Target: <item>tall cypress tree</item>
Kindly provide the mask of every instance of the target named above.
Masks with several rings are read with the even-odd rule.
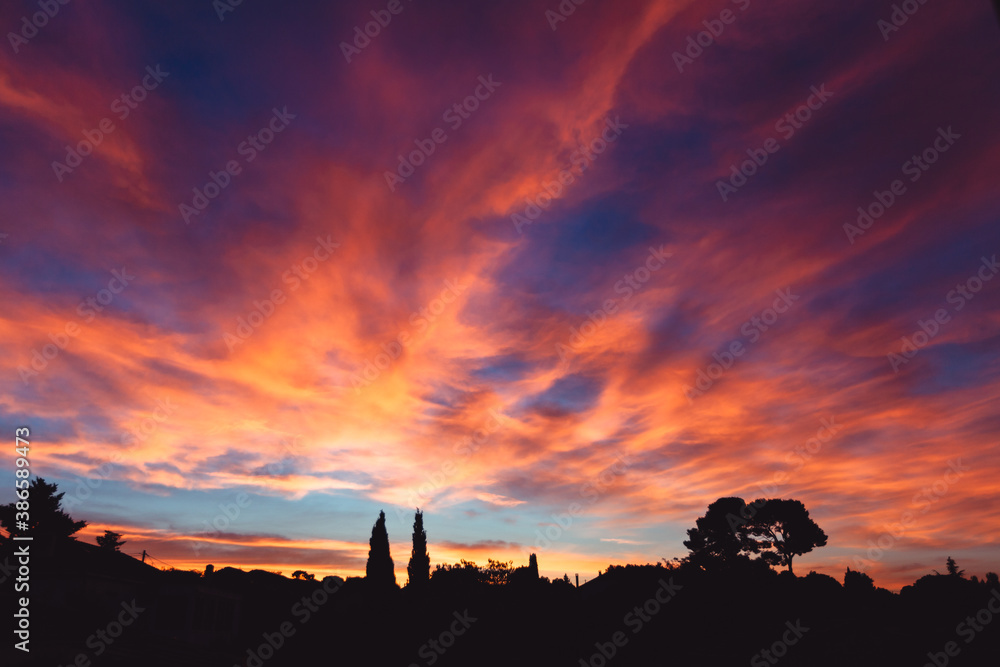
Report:
[[[417,509],[413,526],[412,549],[410,560],[407,569],[409,581],[408,585],[416,589],[422,589],[426,587],[430,576],[430,562],[427,547],[426,533],[423,526],[423,516],[421,511]]]
[[[389,587],[396,585],[393,562],[391,557],[388,537],[386,528],[384,511],[380,511],[379,517],[374,526],[370,540],[370,549],[366,569],[366,579],[376,585]]]

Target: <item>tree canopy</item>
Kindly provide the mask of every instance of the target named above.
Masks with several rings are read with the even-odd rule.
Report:
[[[749,558],[751,554],[759,554],[758,559],[770,565],[787,567],[791,572],[793,557],[812,551],[814,547],[827,545],[827,536],[810,517],[804,505],[800,501],[779,499],[758,499],[749,504],[739,497],[721,498],[710,504],[705,515],[696,520],[696,526],[688,530],[689,539],[683,543],[691,552],[688,558],[691,563],[707,568],[717,568],[729,566]]]
[[[696,520],[696,527],[687,530],[689,539],[682,543],[691,551],[690,562],[708,568],[722,566],[734,562],[740,555],[752,550],[745,530],[740,529],[746,524],[747,505],[742,498],[734,497],[721,498],[710,504],[705,515]]]
[[[745,528],[751,539],[756,543],[754,551],[772,549],[777,554],[776,565],[786,565],[792,572],[792,561],[795,556],[810,552],[816,547],[826,546],[828,538],[824,531],[810,518],[808,510],[799,500],[769,499],[758,499],[753,503],[758,509]]]
[[[57,485],[46,483],[43,478],[37,477],[28,486],[29,517],[26,529],[18,529],[17,513],[21,511],[15,503],[0,506],[0,526],[10,534],[31,534],[35,539],[56,541],[60,539],[71,539],[73,535],[87,525],[87,521],[74,521],[60,506],[65,493],[57,493]]]
[[[114,551],[119,551],[126,541],[122,540],[122,534],[106,529],[104,535],[97,537],[97,544],[103,549]]]

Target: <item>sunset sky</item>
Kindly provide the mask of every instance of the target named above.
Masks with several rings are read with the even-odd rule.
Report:
[[[849,564],[894,591],[954,558],[971,575],[1000,569],[1000,187],[1000,33],[990,2],[925,3],[894,26],[892,2],[620,0],[559,1],[220,2],[70,2],[35,29],[36,2],[10,2],[0,9],[0,187],[5,207],[0,223],[0,365],[0,422],[13,443],[15,426],[31,428],[31,471],[58,484],[86,542],[110,528],[125,534],[126,548],[182,569],[231,566],[346,576],[363,574],[373,522],[384,509],[399,583],[405,583],[414,507],[423,508],[432,564],[496,558],[522,564],[536,551],[542,575],[592,578],[606,566],[684,557],[685,530],[720,496],[799,498],[829,536],[829,545],[795,560],[795,570],[841,576]],[[8,451],[0,498],[13,500],[13,451]]]

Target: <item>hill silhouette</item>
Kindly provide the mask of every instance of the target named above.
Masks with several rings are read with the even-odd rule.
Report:
[[[797,577],[784,556],[775,557],[773,522],[782,519],[786,556],[827,539],[794,501],[743,503],[739,498],[717,500],[689,533],[691,553],[686,559],[650,564],[613,565],[579,587],[566,576],[552,580],[539,575],[536,555],[521,565],[491,559],[485,566],[468,561],[428,569],[434,541],[427,538],[422,513],[416,514],[409,571],[414,583],[398,586],[385,567],[392,562],[382,514],[372,530],[370,576],[318,579],[301,570],[291,578],[267,571],[208,566],[202,571],[161,570],[116,550],[113,545],[90,545],[73,538],[79,523],[61,517],[50,550],[31,555],[31,653],[14,652],[7,665],[196,665],[256,667],[287,665],[540,665],[674,665],[995,665],[1000,651],[1000,581],[995,573],[969,577],[949,557],[945,574],[931,572],[895,594],[880,587],[865,573],[847,569],[842,581],[813,572]],[[15,542],[6,536],[0,545],[4,560],[13,554]],[[55,486],[35,486],[35,494],[54,496]],[[716,530],[732,521],[735,527],[727,534]],[[9,599],[9,619],[15,612],[14,601]]]

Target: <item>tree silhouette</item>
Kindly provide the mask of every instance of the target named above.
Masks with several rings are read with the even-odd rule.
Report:
[[[959,569],[956,562],[953,558],[949,556],[946,562],[946,568],[948,575],[956,577],[962,577],[966,571]]]
[[[451,564],[438,564],[432,576],[433,581],[447,583],[458,588],[470,589],[487,582],[482,569],[473,561],[462,559],[459,563]]]
[[[746,527],[750,513],[744,499],[736,497],[721,498],[710,504],[705,515],[696,520],[696,527],[687,530],[689,539],[682,543],[692,552],[687,559],[692,564],[707,568],[722,566],[731,564],[747,552],[752,551],[754,546],[747,536]]]
[[[127,541],[122,540],[122,534],[106,529],[104,535],[97,537],[97,543],[102,549],[112,551],[118,552]]]
[[[504,585],[508,583],[513,569],[513,561],[506,562],[492,559],[488,559],[488,565],[481,569],[483,580],[490,585]]]
[[[60,507],[64,493],[57,493],[57,484],[47,484],[43,478],[38,477],[28,486],[29,517],[26,528],[18,528],[17,513],[24,510],[18,508],[16,502],[0,506],[0,526],[10,534],[30,534],[34,539],[52,542],[62,539],[70,539],[77,532],[87,525],[86,521],[75,521]]]
[[[528,565],[514,568],[509,574],[507,581],[508,584],[520,587],[526,586],[530,587],[538,585],[540,580],[536,554],[530,553]]]
[[[308,581],[314,581],[316,576],[303,570],[297,570],[292,573],[292,578],[297,580],[301,578]]]
[[[870,576],[860,571],[855,571],[848,567],[844,576],[844,589],[848,591],[874,591],[875,587],[874,582]]]
[[[573,588],[573,583],[569,579],[569,574],[564,574],[561,579],[552,579],[552,585],[558,588],[566,589],[567,588]]]
[[[370,542],[370,547],[368,559],[366,566],[366,579],[378,586],[395,586],[396,582],[393,563],[390,552],[390,547],[386,528],[384,511],[380,511],[379,517],[373,527]]]
[[[430,578],[430,561],[427,549],[427,540],[426,533],[423,527],[423,513],[417,508],[413,525],[412,548],[411,556],[407,567],[408,579],[408,585],[416,589],[424,589],[428,583]]]
[[[773,566],[786,565],[791,573],[793,558],[827,544],[827,536],[812,519],[802,503],[796,500],[758,499],[748,504],[740,497],[725,497],[712,502],[704,516],[696,520],[696,527],[688,530],[689,539],[682,544],[692,551],[687,560],[693,564],[707,569],[730,566],[746,560],[750,553],[761,553],[759,560]]]
[[[787,565],[788,571],[792,572],[792,563],[794,556],[810,552],[816,547],[826,545],[828,537],[825,533],[810,517],[804,505],[799,500],[759,499],[752,504],[759,508],[747,526],[749,535],[762,538],[752,550],[765,549],[774,549],[779,558],[776,562],[781,565]],[[773,558],[761,557],[774,563]]]

